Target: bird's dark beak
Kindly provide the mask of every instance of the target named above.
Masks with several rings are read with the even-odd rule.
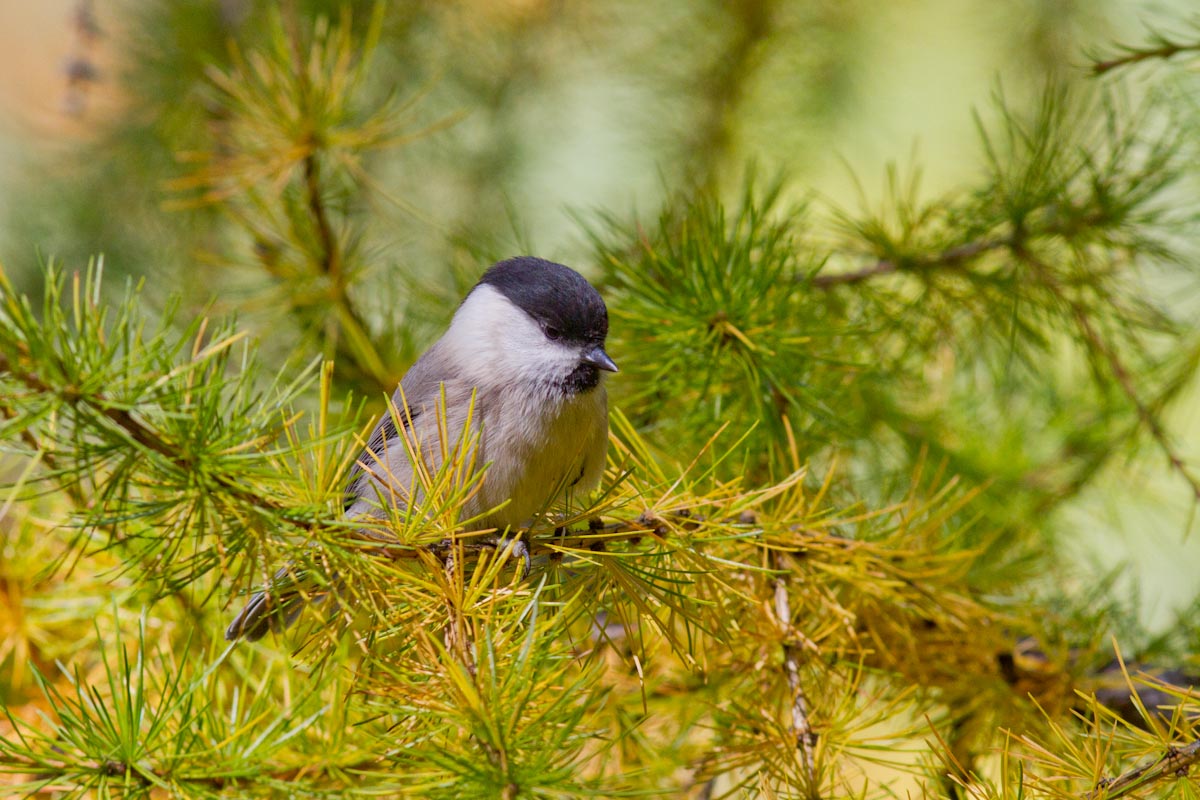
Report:
[[[598,345],[584,352],[581,357],[581,363],[588,364],[603,370],[615,373],[619,371],[618,367],[608,354],[604,351],[603,347]]]

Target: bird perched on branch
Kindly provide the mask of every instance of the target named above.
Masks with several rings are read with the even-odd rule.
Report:
[[[479,421],[478,461],[487,466],[478,490],[468,498],[461,512],[501,531],[521,526],[569,490],[589,491],[600,482],[607,445],[607,402],[602,373],[618,371],[604,348],[608,328],[607,309],[598,292],[579,274],[566,266],[533,257],[517,257],[492,265],[463,300],[444,335],[421,356],[402,379],[394,395],[394,410],[380,419],[352,473],[346,496],[347,519],[387,517],[388,506],[406,507],[420,501],[420,483],[411,457],[418,456],[429,471],[440,469],[439,426],[448,432],[465,431],[470,415]],[[255,594],[226,630],[226,638],[256,640],[294,620],[308,596],[295,587],[289,567],[282,568],[269,586]]]

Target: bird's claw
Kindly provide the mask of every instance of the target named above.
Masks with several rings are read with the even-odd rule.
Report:
[[[512,556],[521,558],[523,562],[523,568],[521,578],[523,580],[527,579],[531,572],[531,558],[529,548],[524,539],[518,539],[513,543],[512,550]]]
[[[530,550],[525,540],[519,537],[510,539],[504,536],[498,536],[485,542],[484,545],[490,549],[497,551],[511,544],[511,553],[512,557],[521,559],[523,563],[521,575],[522,580],[526,579],[531,573],[532,568]]]

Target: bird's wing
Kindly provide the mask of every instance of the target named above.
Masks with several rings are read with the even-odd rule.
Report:
[[[396,439],[398,434],[395,415],[390,410],[382,415],[369,439],[364,451],[351,467],[343,502],[343,510],[348,511],[361,495],[361,484],[365,473],[363,464],[369,465],[380,459],[388,443]],[[411,423],[411,417],[420,412],[414,411],[411,415],[400,411],[406,430]]]
[[[451,376],[445,372],[443,360],[438,357],[438,343],[434,344],[405,374],[392,398],[392,407],[381,416],[374,429],[363,452],[351,468],[344,498],[343,510],[348,511],[361,496],[370,483],[368,472],[384,458],[384,454],[399,437],[398,422],[407,430],[411,430],[419,417],[436,403],[440,384]]]

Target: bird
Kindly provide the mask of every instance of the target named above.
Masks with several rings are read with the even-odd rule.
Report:
[[[382,414],[349,476],[343,511],[347,520],[379,520],[388,516],[390,506],[411,509],[422,497],[411,454],[418,455],[431,473],[442,467],[438,430],[465,431],[469,419],[478,421],[477,462],[486,465],[479,488],[464,503],[460,516],[501,532],[522,527],[568,492],[585,493],[599,486],[607,453],[608,413],[604,376],[619,369],[605,349],[608,330],[607,306],[599,293],[579,272],[561,264],[531,256],[518,256],[491,265],[462,300],[445,332],[406,372],[392,397],[395,412]],[[225,639],[254,641],[293,622],[310,594],[296,589],[291,567],[283,567],[268,587],[256,592],[226,630]]]

